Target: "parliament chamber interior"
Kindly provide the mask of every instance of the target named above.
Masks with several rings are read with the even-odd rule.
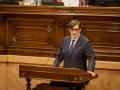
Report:
[[[120,0],[0,0],[0,90],[77,90],[75,89],[70,89],[63,87],[51,86],[50,83],[52,81],[63,81],[71,83],[80,83],[88,81],[90,82],[85,86],[85,90],[120,90]],[[82,28],[84,31],[84,35],[90,39],[92,44],[96,59],[95,72],[97,75],[93,79],[90,74],[81,70],[75,69],[68,69],[62,67],[64,62],[57,68],[53,67],[52,65],[57,55],[60,50],[60,45],[62,41],[65,36],[69,35],[67,28],[67,23],[73,19],[79,19],[82,24]]]

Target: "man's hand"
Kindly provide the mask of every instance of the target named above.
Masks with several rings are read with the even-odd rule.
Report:
[[[96,75],[97,74],[91,71],[86,71],[91,74],[92,77],[95,77]]]

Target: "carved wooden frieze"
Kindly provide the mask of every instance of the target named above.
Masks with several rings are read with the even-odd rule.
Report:
[[[5,54],[6,52],[6,43],[5,45],[6,41],[5,30],[5,24],[4,15],[0,15],[0,54]]]
[[[115,61],[119,61],[120,59],[120,8],[118,7],[114,8],[96,7],[49,7],[40,6],[42,7],[19,6],[6,6],[4,7],[0,6],[0,33],[2,33],[0,37],[0,50],[2,51],[6,51],[7,54],[28,55],[47,56],[51,55],[54,56],[59,50],[60,45],[63,39],[66,35],[70,35],[66,25],[70,20],[76,18],[80,20],[82,24],[82,28],[85,32],[84,33],[91,41],[92,42],[96,57],[97,60]],[[2,49],[4,48],[5,50]]]
[[[29,17],[27,16],[23,17],[19,17],[15,16],[17,17],[8,16],[7,20],[7,24],[8,28],[7,32],[9,32],[8,35],[8,46],[7,44],[8,48],[8,52],[14,52],[21,51],[28,52],[28,53],[32,51],[35,52],[42,52],[54,50],[54,44],[55,40],[54,42],[55,32],[55,25],[56,27],[55,23],[54,18],[53,20],[50,16],[46,16],[46,18],[41,16],[42,17],[35,18],[31,16]]]

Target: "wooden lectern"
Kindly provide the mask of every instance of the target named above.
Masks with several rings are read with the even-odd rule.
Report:
[[[36,65],[19,65],[19,77],[22,78],[26,78],[27,84],[26,90],[31,90],[30,85],[31,78],[32,79],[37,78],[41,78],[50,80],[59,81],[74,83],[79,83],[86,82],[92,79],[93,79],[89,73],[83,72],[85,71],[78,69],[68,68],[54,67],[48,66],[38,65],[40,66]],[[95,78],[98,76],[94,77]]]

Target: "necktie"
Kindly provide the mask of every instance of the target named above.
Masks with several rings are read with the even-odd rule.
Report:
[[[69,56],[72,52],[74,47],[74,44],[75,40],[73,40],[72,39],[71,44],[69,48]]]

